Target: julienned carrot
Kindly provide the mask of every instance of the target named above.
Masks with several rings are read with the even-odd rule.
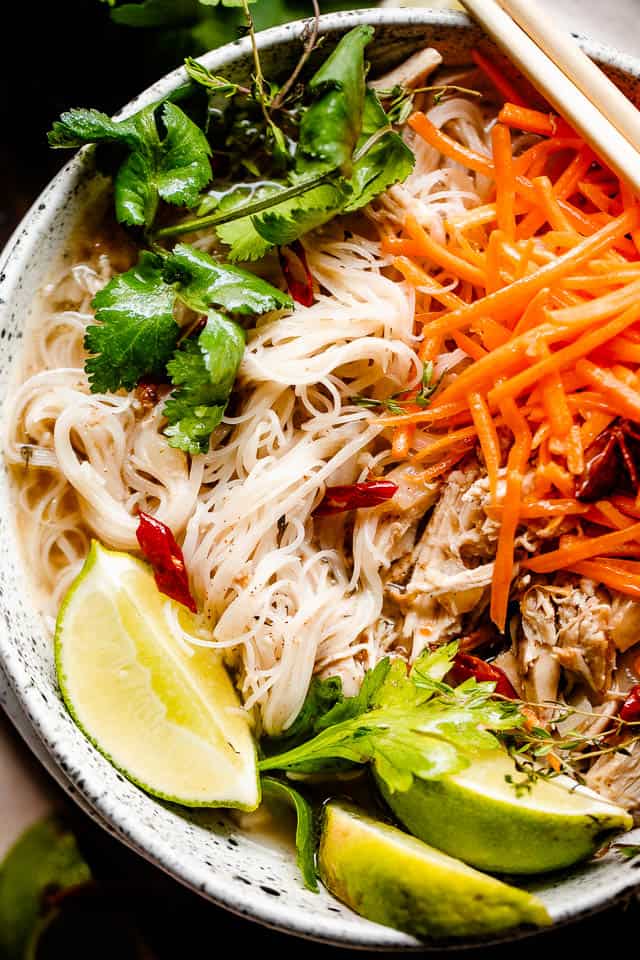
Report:
[[[563,517],[571,515],[580,515],[588,512],[589,506],[571,498],[560,498],[553,500],[546,500],[542,499],[537,501],[526,500],[521,504],[520,513],[520,519],[524,520],[531,519],[541,519],[555,517]],[[501,516],[502,508],[500,504],[487,506],[486,510],[491,515]]]
[[[452,337],[456,345],[476,361],[488,356],[488,351],[469,337],[464,334],[460,331],[454,331]]]
[[[488,314],[498,318],[520,309],[542,288],[553,285],[577,267],[610,247],[617,237],[621,236],[640,225],[640,215],[636,207],[627,211],[592,235],[579,243],[571,250],[529,275],[498,291],[476,301],[453,310],[445,315],[442,320],[434,321],[432,328],[446,334],[469,325],[477,317]]]
[[[506,102],[498,115],[498,121],[509,127],[550,137],[556,134],[558,123],[558,117],[552,113],[545,113],[510,102]]]
[[[486,287],[486,276],[483,271],[454,255],[445,247],[433,240],[412,215],[408,215],[405,220],[405,229],[418,248],[420,256],[424,256],[453,274],[478,286]]]
[[[585,359],[578,360],[577,367],[578,371],[597,391],[602,393],[615,407],[621,415],[640,422],[640,392],[627,384],[612,372]]]
[[[417,425],[410,423],[395,427],[392,444],[392,456],[396,459],[405,459],[408,457],[413,441]]]
[[[594,560],[583,560],[572,565],[569,570],[582,576],[587,577],[612,589],[640,601],[640,563],[638,571],[632,572],[621,567],[617,563],[600,558]]]
[[[640,318],[640,303],[639,303],[605,325],[580,336],[574,343],[553,353],[548,357],[531,366],[493,388],[489,394],[489,404],[497,404],[508,397],[516,397],[538,382],[540,378],[554,371],[559,371],[575,362],[578,373],[586,378],[585,370],[590,369],[581,366],[580,360]],[[611,399],[615,396],[619,402],[619,397],[612,388],[606,392],[607,399]],[[440,397],[444,401],[454,399],[448,390]],[[639,415],[634,418],[640,420],[640,406],[638,406]]]
[[[514,441],[507,459],[505,496],[502,505],[503,512],[493,573],[490,611],[491,618],[501,632],[505,628],[510,587],[513,574],[515,537],[520,515],[522,482],[531,449],[531,433],[526,420],[513,401],[508,400],[501,406],[501,412],[506,424],[512,432]]]
[[[495,500],[498,476],[501,463],[500,445],[496,428],[485,401],[480,393],[474,392],[469,395],[469,407],[487,471],[492,499]]]
[[[412,284],[417,287],[423,286],[429,289],[433,297],[450,309],[454,310],[465,306],[464,302],[453,292],[444,288],[435,277],[431,277],[409,259],[402,256],[394,259],[394,266]],[[431,330],[427,335],[436,336],[442,336],[439,331]]]
[[[494,86],[503,97],[512,104],[522,107],[526,107],[526,102],[518,91],[515,86],[495,64],[477,49],[472,49],[471,55],[474,62],[489,79]]]
[[[570,567],[583,560],[602,555],[631,540],[637,539],[640,534],[640,523],[635,523],[627,528],[597,537],[582,538],[579,543],[574,543],[567,547],[558,549],[523,562],[524,567],[536,573],[549,573]]]
[[[413,463],[420,463],[429,458],[451,447],[457,447],[463,442],[476,439],[476,430],[475,426],[470,426],[441,436],[414,454],[413,459]]]
[[[516,185],[513,167],[513,160],[510,129],[506,126],[497,122],[491,131],[493,156],[496,184],[496,208],[498,228],[504,233],[507,239],[515,240],[515,203]]]
[[[562,231],[570,231],[571,227],[564,211],[560,206],[553,190],[553,186],[549,178],[545,176],[534,177],[532,182],[537,192],[541,202],[540,205],[550,226],[555,230]]]
[[[408,478],[409,482],[421,484],[429,483],[446,473],[469,453],[474,444],[473,438],[463,442],[446,456],[414,477],[410,476]]]

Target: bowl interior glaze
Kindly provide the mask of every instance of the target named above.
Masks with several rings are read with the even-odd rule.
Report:
[[[0,483],[0,663],[29,725],[64,778],[98,819],[130,846],[192,889],[236,913],[292,933],[340,945],[373,949],[435,949],[401,933],[361,919],[326,893],[313,894],[304,888],[291,850],[267,845],[243,832],[220,811],[189,811],[153,800],[119,774],[85,739],[64,709],[55,681],[52,651],[30,597],[25,568],[13,522],[14,513],[7,474],[3,466]],[[33,308],[35,296],[56,262],[65,257],[72,229],[92,193],[93,151],[89,148],[76,155],[40,196],[5,249],[0,267],[0,403],[4,403],[11,381],[11,371]],[[374,73],[389,67],[426,44],[438,47],[448,65],[468,63],[470,48],[481,41],[485,49],[491,44],[462,14],[414,9],[385,9],[323,16],[321,27],[328,46],[357,23],[371,23],[377,31],[368,53]],[[544,901],[555,921],[563,923],[587,914],[634,890],[640,879],[632,865],[609,854],[596,861],[531,884]],[[265,31],[258,38],[266,74],[278,75],[297,59],[304,21]],[[640,62],[585,40],[583,46],[635,100],[639,90]],[[211,70],[245,81],[252,67],[247,39],[225,46],[201,58]],[[184,72],[177,69],[126,106],[124,116],[165,95],[185,80]]]

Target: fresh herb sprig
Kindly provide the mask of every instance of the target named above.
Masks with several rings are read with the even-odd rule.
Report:
[[[435,779],[458,772],[467,767],[477,751],[501,749],[497,734],[520,725],[525,720],[515,703],[493,698],[493,683],[478,683],[472,679],[453,689],[444,683],[443,678],[451,668],[457,647],[455,643],[434,653],[424,652],[408,677],[404,662],[384,659],[367,676],[364,688],[357,697],[344,699],[316,717],[312,728],[319,731],[311,738],[281,753],[263,758],[259,764],[261,771],[278,770],[300,773],[323,773],[349,765],[371,764],[390,791],[406,791],[415,779]]]
[[[406,412],[407,406],[416,405],[422,408],[428,407],[440,384],[440,378],[434,379],[434,365],[432,361],[426,361],[423,365],[420,388],[414,397],[406,397],[406,390],[383,399],[377,399],[361,395],[355,395],[351,397],[351,402],[366,408],[382,408],[394,415],[401,415]]]
[[[212,181],[211,147],[207,136],[177,104],[168,101],[151,105],[118,122],[93,109],[66,111],[48,135],[53,148],[74,147],[90,143],[116,145],[124,155],[114,179],[114,199],[117,219],[126,226],[142,228],[151,250],[143,250],[136,266],[111,280],[93,299],[97,322],[86,329],[86,368],[92,392],[132,389],[143,376],[170,382],[174,390],[163,410],[168,422],[165,432],[171,445],[192,454],[207,452],[210,436],[223,415],[244,352],[245,332],[237,317],[293,307],[291,298],[253,274],[217,261],[194,247],[179,243],[172,252],[158,245],[158,240],[214,225],[232,260],[257,260],[274,246],[286,245],[338,214],[358,209],[410,171],[414,157],[392,128],[375,94],[366,88],[364,51],[374,31],[363,25],[346,34],[307,84],[307,105],[295,111],[301,117],[294,151],[271,114],[286,105],[302,68],[318,43],[317,17],[305,39],[303,52],[293,75],[281,88],[267,82],[262,72],[248,0],[237,0],[245,11],[254,57],[252,87],[244,87],[212,74],[194,60],[187,61],[189,77],[217,97],[242,97],[260,106],[268,137],[291,167],[289,180],[259,186],[237,184],[213,213],[158,230],[156,217],[161,201],[188,209],[202,205],[204,188]],[[186,307],[206,319],[196,336],[188,336],[191,318],[183,331],[178,322]]]

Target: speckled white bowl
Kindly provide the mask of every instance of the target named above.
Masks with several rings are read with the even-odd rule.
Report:
[[[52,650],[30,600],[26,573],[18,549],[7,476],[4,469],[0,478],[0,610],[3,620],[0,630],[0,663],[11,686],[0,699],[10,703],[15,722],[54,766],[59,781],[82,798],[83,806],[122,840],[187,886],[234,912],[285,931],[341,945],[373,949],[430,949],[411,937],[361,919],[322,891],[317,896],[303,888],[292,854],[263,845],[243,834],[219,811],[186,811],[154,800],[123,778],[84,738],[65,711],[56,686]],[[0,267],[0,403],[6,394],[10,373],[37,290],[45,282],[52,263],[63,255],[71,230],[82,209],[94,167],[91,148],[76,155],[36,201],[5,250]],[[375,25],[376,38],[367,51],[375,70],[386,68],[427,43],[437,47],[450,65],[469,62],[469,50],[482,35],[463,15],[439,11],[386,9],[323,16],[321,30],[331,41],[360,22]],[[640,872],[610,855],[534,885],[557,923],[574,920],[634,891],[640,883]],[[261,33],[259,43],[267,73],[283,71],[296,58],[304,22],[298,22]],[[630,95],[635,95],[640,81],[640,62],[585,40],[584,49],[607,67]],[[203,59],[209,68],[243,80],[250,72],[249,45],[244,39],[209,54]],[[186,79],[179,69],[157,83],[125,108],[128,113],[165,95]]]

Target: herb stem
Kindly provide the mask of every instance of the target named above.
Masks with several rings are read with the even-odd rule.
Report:
[[[175,236],[237,220],[248,216],[252,216],[288,200],[301,195],[330,180],[336,171],[330,171],[322,175],[301,181],[293,186],[282,190],[270,196],[239,207],[224,213],[212,214],[164,227],[154,233],[154,238],[162,238]]]
[[[313,25],[306,38],[303,51],[292,73],[275,97],[271,106],[273,110],[281,108],[281,107],[301,72],[305,64],[316,46],[318,36],[320,11],[319,9],[318,0],[312,0],[314,15]]]

